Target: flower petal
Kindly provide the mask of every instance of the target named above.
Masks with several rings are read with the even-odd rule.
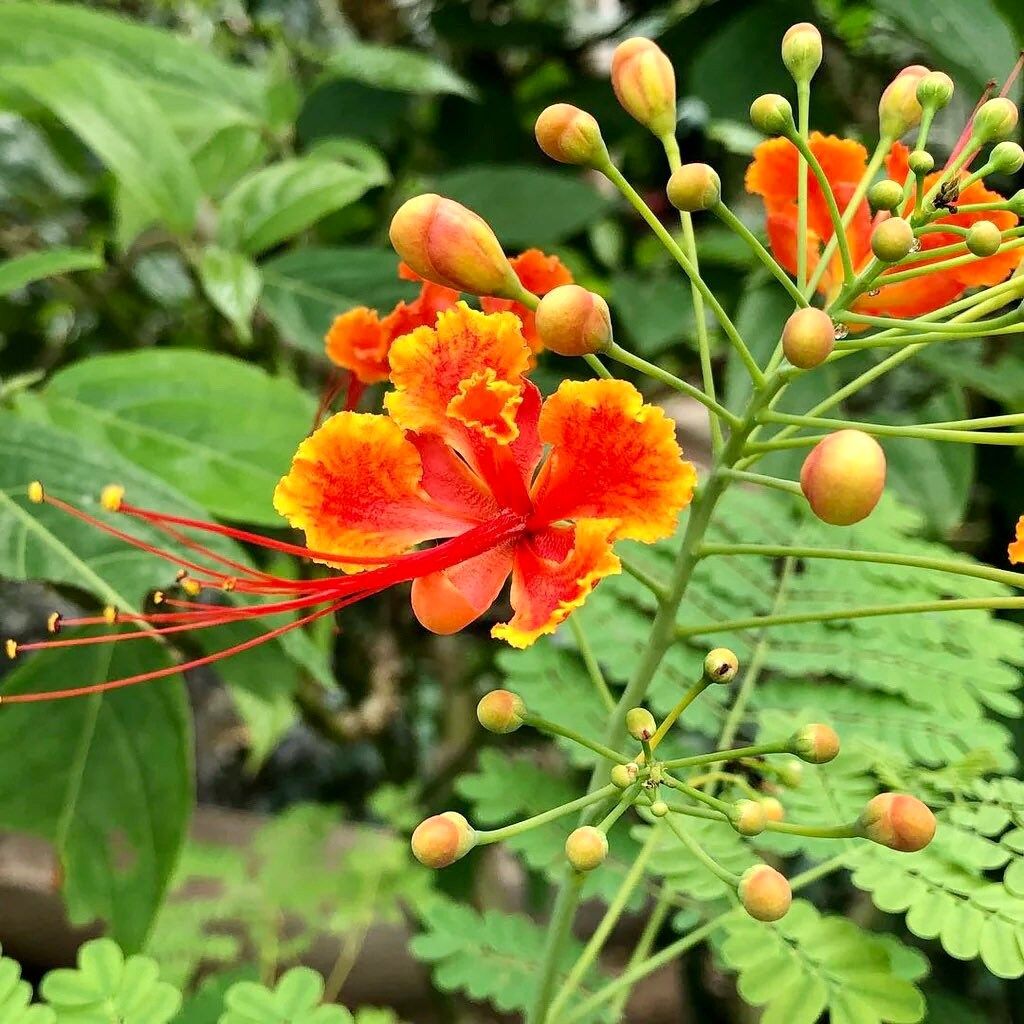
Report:
[[[473,522],[482,523],[494,518],[500,513],[501,509],[483,479],[468,466],[466,462],[436,436],[409,434],[408,439],[419,453],[422,466],[421,488],[440,506]]]
[[[1021,564],[1024,560],[1024,516],[1021,516],[1018,520],[1015,531],[1015,540],[1008,545],[1008,556],[1011,564]]]
[[[325,338],[326,354],[334,364],[350,371],[366,385],[387,379],[389,372],[387,356],[391,341],[389,333],[382,324],[376,311],[363,307],[356,307],[336,317],[332,323]]]
[[[641,394],[629,383],[616,380],[594,380],[582,382],[566,381],[544,404],[539,424],[540,440],[553,446],[533,489],[536,522],[549,523],[565,519],[603,519],[616,521],[614,536],[652,542],[674,532],[679,512],[689,504],[697,477],[693,465],[684,460],[675,436],[675,425],[660,408],[644,403]]]
[[[509,261],[524,287],[538,296],[542,296],[559,286],[573,283],[573,275],[556,256],[550,256],[533,247]],[[541,351],[542,344],[535,327],[534,313],[525,306],[513,300],[485,297],[480,300],[484,312],[511,312],[520,319],[524,337],[534,353]]]
[[[464,512],[431,499],[421,485],[424,470],[418,450],[395,423],[383,416],[343,411],[333,416],[300,444],[288,474],[280,480],[274,494],[274,508],[296,528],[304,531],[310,549],[340,553],[336,564],[348,570],[366,567],[346,564],[344,557],[393,556],[422,541],[456,535],[477,522],[471,510]]]
[[[492,636],[504,640],[514,647],[525,648],[541,636],[552,633],[574,609],[579,608],[601,578],[621,572],[621,564],[611,547],[611,540],[616,528],[616,522],[588,520],[573,527],[553,527],[516,543],[511,592],[514,614],[511,620],[492,629]],[[566,555],[558,561],[544,556],[565,549],[571,543]]]
[[[420,624],[435,633],[447,635],[457,632],[474,621],[490,607],[498,596],[513,567],[513,543],[507,543],[448,569],[429,574],[413,581],[411,598],[413,610]]]

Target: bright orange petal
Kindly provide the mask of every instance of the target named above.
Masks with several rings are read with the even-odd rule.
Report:
[[[1018,521],[1016,525],[1015,536],[1015,540],[1008,545],[1008,553],[1009,561],[1013,564],[1021,564],[1024,560],[1024,515]]]
[[[526,648],[541,636],[552,633],[586,598],[601,578],[621,572],[621,564],[611,547],[611,540],[616,528],[616,522],[588,520],[573,527],[554,527],[535,536],[527,537],[516,544],[511,593],[514,614],[511,620],[492,629],[492,635],[518,648]],[[553,550],[568,551],[560,560],[547,557]]]
[[[376,311],[363,307],[356,307],[335,318],[325,338],[326,354],[334,364],[350,371],[366,385],[387,379],[389,369],[387,358],[391,337],[381,322]]]
[[[675,436],[675,424],[656,406],[645,404],[639,392],[628,382],[613,380],[593,380],[581,382],[565,381],[545,403],[540,418],[540,438],[552,448],[533,490],[537,522],[592,519],[615,520],[614,536],[651,542],[672,534],[680,511],[689,504],[697,477],[693,465],[684,460]]]
[[[411,599],[415,616],[424,627],[436,633],[447,635],[457,632],[477,619],[493,604],[512,570],[513,562],[513,544],[509,542],[451,568],[420,577],[413,582]]]
[[[910,318],[930,312],[956,300],[965,290],[953,272],[940,272],[892,285],[881,287],[875,290],[875,294],[866,294],[857,299],[853,306],[854,311],[861,314],[902,318]],[[879,283],[885,281],[884,274]]]
[[[537,248],[527,250],[509,261],[524,287],[541,297],[558,286],[574,283],[572,275],[558,257],[547,255]],[[512,300],[485,297],[480,300],[484,312],[511,312],[520,319],[524,336],[532,351],[537,354],[543,346],[535,327],[535,318],[533,312],[521,304]]]
[[[390,352],[391,377],[396,389],[385,397],[385,404],[393,419],[407,429],[439,435],[454,439],[463,437],[465,425],[451,418],[451,403],[457,398],[456,410],[461,410],[467,402],[466,391],[475,375],[490,369],[495,379],[522,388],[521,376],[529,367],[530,351],[523,337],[519,321],[509,313],[487,314],[472,310],[463,302],[439,314],[435,327],[421,327],[395,341]]]
[[[518,436],[516,417],[523,393],[521,384],[497,379],[494,369],[489,367],[460,382],[458,392],[448,404],[447,413],[450,418],[462,423],[469,428],[500,444],[508,444]]]
[[[396,555],[425,540],[456,535],[475,523],[473,516],[431,500],[422,487],[423,467],[418,450],[393,421],[378,415],[343,412],[336,414],[299,445],[288,474],[280,480],[274,494],[274,507],[292,526],[303,531],[309,548],[358,557]],[[347,565],[341,557],[336,564],[352,571],[366,566]]]

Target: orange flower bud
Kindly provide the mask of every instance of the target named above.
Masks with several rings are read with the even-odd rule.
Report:
[[[611,770],[610,775],[610,779],[613,784],[620,789],[625,790],[635,782],[639,773],[639,769],[637,764],[633,762],[615,765]]]
[[[526,706],[522,698],[508,690],[496,689],[486,694],[479,702],[477,708],[477,719],[487,731],[498,734],[506,734],[516,731],[523,723],[523,718],[526,713]]]
[[[750,106],[750,121],[756,129],[767,135],[776,136],[785,134],[796,129],[791,104],[783,96],[776,94],[764,94],[756,99]]]
[[[739,665],[737,655],[728,648],[715,648],[706,655],[703,667],[705,679],[710,682],[725,684],[730,683],[737,674]]]
[[[625,722],[628,733],[636,740],[650,740],[658,728],[652,713],[645,708],[637,707],[629,710],[626,715]]]
[[[900,217],[891,217],[877,224],[871,236],[871,247],[874,254],[879,260],[888,263],[896,262],[909,254],[915,243],[914,232],[910,222]]]
[[[601,865],[607,857],[609,847],[605,833],[593,826],[583,826],[573,831],[568,837],[565,844],[565,851],[568,861],[575,870],[584,872],[592,870]]]
[[[403,260],[420,277],[453,289],[474,294],[516,299],[522,298],[522,286],[489,225],[479,216],[457,202],[435,194],[424,194],[412,198],[401,206],[392,219],[389,232],[392,245]]]
[[[535,136],[540,149],[552,159],[562,163],[593,168],[599,168],[606,165],[609,159],[607,149],[597,120],[589,113],[569,104],[559,102],[544,109],[535,121]]]
[[[821,64],[823,51],[821,34],[813,24],[803,22],[791,26],[784,35],[781,47],[782,60],[794,80],[799,83],[809,82]]]
[[[755,836],[764,831],[767,818],[762,802],[748,799],[738,800],[733,806],[729,816],[733,828],[742,835],[749,836]]]
[[[925,804],[914,796],[889,792],[878,795],[869,802],[859,818],[860,834],[874,842],[900,852],[918,852],[930,843],[936,831],[936,821],[933,813]]]
[[[674,207],[685,212],[696,212],[710,209],[719,202],[721,193],[721,182],[718,174],[709,165],[702,163],[690,163],[680,167],[671,175],[667,188],[667,197]]]
[[[782,342],[784,353],[791,364],[802,369],[812,369],[826,360],[833,350],[835,343],[835,329],[831,317],[822,310],[814,307],[808,307],[796,310],[788,319],[782,333]]]
[[[823,764],[831,761],[838,755],[840,748],[840,740],[836,732],[827,725],[816,723],[807,725],[798,730],[789,740],[789,750],[806,762],[814,764]]]
[[[674,131],[676,124],[676,87],[674,70],[668,57],[651,39],[635,37],[626,40],[617,47],[612,58],[611,79],[615,94],[621,106],[635,119],[660,138]]]
[[[966,247],[971,254],[981,257],[987,257],[996,253],[1002,242],[1002,234],[997,225],[990,221],[981,220],[971,226],[965,238]]]
[[[900,138],[919,123],[922,115],[922,108],[917,96],[919,82],[929,73],[929,69],[920,65],[914,65],[903,69],[885,89],[879,103],[879,125],[881,134],[885,139],[895,140]]]
[[[759,921],[770,922],[780,920],[788,911],[792,901],[792,891],[788,881],[782,874],[764,863],[750,867],[741,877],[738,888],[738,895],[743,906],[749,915]]]
[[[475,833],[465,818],[456,812],[445,812],[427,819],[418,825],[412,836],[411,843],[412,851],[419,862],[428,867],[438,869],[448,866],[466,854],[475,845]]]
[[[771,797],[765,797],[760,801],[766,820],[770,822],[780,822],[784,820],[785,816],[785,810],[783,805],[777,798]]]
[[[564,356],[581,356],[600,352],[613,341],[610,309],[602,297],[575,284],[567,284],[555,288],[543,296],[535,312],[535,325],[544,347]]]
[[[823,521],[832,525],[851,525],[867,517],[878,503],[885,485],[886,461],[882,448],[871,436],[859,430],[844,429],[830,435],[815,446],[804,461],[800,476],[800,486],[814,514]]]
[[[1018,121],[1018,108],[1008,97],[997,97],[986,102],[979,109],[972,120],[972,135],[976,141],[989,142],[1007,138],[1014,130]]]

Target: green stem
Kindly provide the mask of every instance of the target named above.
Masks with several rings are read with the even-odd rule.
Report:
[[[688,834],[670,814],[664,819],[677,838],[708,871],[732,889],[736,889],[739,883],[739,876],[720,865],[705,851],[701,845]]]
[[[659,933],[673,907],[672,891],[667,884],[662,887],[654,906],[649,913],[644,929],[631,955],[626,969],[632,968],[649,956]],[[628,988],[619,993],[613,1002],[609,1012],[610,1019],[618,1021],[622,1017],[629,994]]]
[[[545,1024],[549,1004],[553,994],[562,953],[570,934],[585,876],[582,872],[571,871],[559,891],[549,924],[543,959],[543,969],[536,996],[527,1016],[528,1023]]]
[[[691,703],[705,691],[710,684],[708,680],[702,676],[683,696],[658,727],[650,742],[651,750],[655,750],[669,730]]]
[[[619,796],[619,791],[612,784],[600,790],[597,790],[575,800],[548,810],[524,820],[494,830],[476,830],[476,846],[488,845],[508,839],[600,802],[612,796]]]
[[[745,758],[785,753],[789,751],[789,740],[783,740],[752,745],[731,749],[724,749],[704,754],[680,758],[664,762],[662,767],[668,770],[697,767],[718,762],[737,760]]]
[[[619,555],[619,558],[624,572],[631,576],[649,590],[658,601],[664,601],[668,594],[668,589],[664,582],[656,578],[634,562]]]
[[[587,737],[574,730],[528,712],[522,719],[523,723],[545,733],[562,737],[578,744],[596,753],[601,757],[613,763],[626,764],[630,759],[611,748]]]
[[[907,270],[884,275],[879,283],[886,286],[920,278],[932,274],[939,273],[973,263],[988,257],[980,257],[969,253],[964,255],[927,264]],[[1001,246],[999,253],[1015,250],[1024,246],[1024,238],[1017,238]],[[844,304],[842,295],[835,308],[842,308]]]
[[[810,838],[835,839],[846,839],[855,838],[860,835],[858,822],[836,825],[815,825],[769,821],[765,825],[766,831],[803,836]]]
[[[961,443],[1018,446],[1024,444],[1024,434],[1015,432],[1003,433],[987,433],[982,431],[960,430],[921,424],[887,424],[793,415],[766,412],[761,419],[765,422],[784,423],[808,429],[830,430],[855,429],[876,436]],[[773,450],[772,441],[751,443],[746,450],[753,452]],[[782,441],[785,445],[789,446],[789,441]]]
[[[585,362],[587,363],[599,378],[606,379],[613,379],[613,374],[607,369],[596,355],[588,354],[583,357]]]
[[[800,485],[796,482],[736,469],[723,470],[730,479],[758,485],[768,488],[782,491],[803,497]]]
[[[615,701],[581,623],[577,615],[570,615],[569,622],[580,654],[583,660],[589,676],[600,699],[608,712],[614,711]]]
[[[723,814],[728,818],[731,810],[730,804],[706,793],[682,781],[666,775],[664,779],[666,785],[673,789],[710,808]]]
[[[808,223],[808,167],[806,158],[802,153],[798,159],[798,214],[797,237],[797,268],[798,292],[803,299],[802,291],[808,282],[807,257]],[[797,84],[798,110],[797,129],[804,144],[808,144],[809,132],[810,79],[798,79]]]

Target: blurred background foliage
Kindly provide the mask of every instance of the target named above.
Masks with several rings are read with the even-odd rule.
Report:
[[[86,4],[0,3],[0,257],[0,385],[6,465],[0,484],[12,494],[25,482],[13,467],[28,455],[75,464],[82,493],[119,473],[172,503],[264,529],[280,529],[269,502],[272,487],[307,428],[329,372],[321,339],[333,316],[358,304],[388,309],[415,289],[399,279],[385,231],[391,212],[409,195],[432,189],[462,201],[487,217],[510,253],[535,245],[560,256],[581,283],[609,297],[620,336],[631,348],[690,378],[697,368],[689,289],[658,245],[602,181],[547,162],[532,141],[532,120],[547,103],[565,100],[595,113],[616,159],[656,211],[668,218],[661,147],[617,107],[606,77],[612,47],[630,33],[654,36],[673,60],[680,85],[680,140],[685,157],[720,169],[728,202],[759,232],[761,205],[743,192],[743,173],[759,137],[745,119],[752,96],[791,89],[776,48],[788,25],[808,19],[822,27],[827,54],[813,94],[812,125],[875,145],[877,96],[899,67],[918,61],[950,72],[959,89],[932,137],[937,151],[951,148],[989,75],[1005,77],[1024,42],[1024,7],[1016,0],[637,0],[152,0]],[[341,805],[350,816],[404,825],[451,799],[456,773],[473,764],[480,739],[471,711],[478,695],[501,679],[486,623],[458,638],[424,637],[400,592],[348,610],[341,633],[330,627],[189,680],[197,715],[199,798],[231,806],[273,811],[307,798]],[[924,535],[998,564],[1024,496],[1015,449],[888,444],[894,491],[917,512]],[[941,346],[858,398],[850,416],[870,407],[873,419],[949,419],[1024,409],[1024,360],[1011,337],[968,346]],[[740,240],[697,218],[704,274],[760,352],[773,345],[788,308]],[[31,636],[56,596],[18,587],[0,596],[5,632]],[[0,574],[69,583],[59,601],[85,600],[82,579],[18,565],[13,543],[0,561]],[[995,1020],[1022,1021],[1019,981],[997,991],[982,981]],[[960,967],[937,988],[948,1020],[970,1021],[956,990],[975,982]],[[805,408],[837,383],[821,373],[793,388],[792,409]],[[546,355],[537,374],[545,389],[580,367]],[[159,580],[149,565],[113,580],[131,587]],[[453,892],[470,886],[464,865],[444,877]],[[5,809],[2,823],[48,832]],[[122,937],[144,933],[146,924],[127,920]],[[1007,195],[1021,183],[1003,179],[990,184]],[[94,891],[85,892],[82,914],[97,910]],[[178,790],[190,788],[189,765],[183,761]],[[231,687],[231,708],[220,699],[219,679]],[[157,892],[170,873],[157,865]]]

